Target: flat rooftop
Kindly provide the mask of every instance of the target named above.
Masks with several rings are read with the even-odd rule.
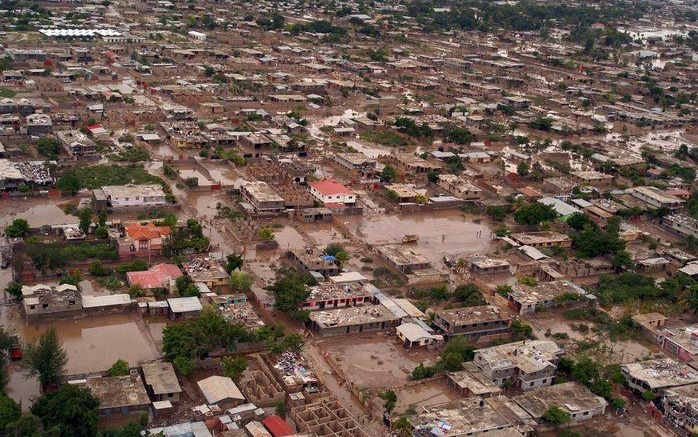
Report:
[[[482,323],[492,321],[509,320],[509,316],[502,313],[501,309],[496,306],[490,305],[483,305],[479,306],[467,307],[442,310],[436,310],[435,314],[446,321],[451,325],[457,326],[475,323]]]
[[[382,305],[367,305],[369,306],[351,307],[321,311],[311,312],[309,316],[312,321],[322,328],[330,328],[344,326],[348,326],[372,323],[389,322],[397,320],[397,318],[389,309]]]
[[[518,368],[526,373],[542,370],[551,365],[553,361],[556,361],[561,352],[560,348],[553,341],[545,340],[528,340],[504,344],[476,350],[476,364],[481,367],[486,365],[494,369]]]
[[[540,419],[550,406],[556,406],[570,414],[599,409],[603,409],[608,405],[605,399],[599,396],[594,395],[587,387],[575,382],[567,382],[537,389],[521,395],[514,397],[513,400],[536,419]]]
[[[425,256],[420,252],[408,245],[400,244],[385,244],[387,245],[378,246],[377,249],[382,255],[398,266],[406,266],[422,264],[428,264],[429,262]]]
[[[686,364],[674,360],[670,358],[664,358],[632,363],[622,365],[622,370],[625,375],[647,383],[651,389],[667,387],[673,387],[691,384],[698,383],[698,372]]]
[[[560,243],[570,241],[570,239],[567,235],[556,232],[548,231],[542,232],[520,233],[512,234],[510,237],[522,245],[531,245],[553,243]]]

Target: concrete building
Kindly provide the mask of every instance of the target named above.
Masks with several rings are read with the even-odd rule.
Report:
[[[117,250],[120,258],[130,258],[135,257],[148,258],[160,256],[162,252],[165,241],[171,233],[170,226],[158,226],[151,222],[144,224],[134,222],[124,228],[124,236],[117,238]]]
[[[667,194],[658,188],[651,186],[643,186],[639,187],[635,187],[630,190],[631,195],[647,204],[651,207],[656,208],[665,208],[671,211],[681,208],[685,202],[685,201],[676,197]]]
[[[661,219],[661,224],[682,236],[686,238],[690,236],[694,237],[698,237],[698,220],[689,216],[681,214],[674,214],[666,216]]]
[[[129,185],[109,186],[104,186],[100,189],[93,190],[93,202],[95,202],[95,209],[101,210],[103,204],[108,208],[118,209],[125,208],[137,208],[163,206],[167,204],[165,192],[161,186],[155,184],[147,185],[143,185],[127,184]]]
[[[204,397],[208,405],[216,405],[223,409],[234,407],[244,403],[245,399],[241,392],[231,378],[217,375],[214,375],[198,381],[197,384]]]
[[[460,336],[464,336],[466,340],[472,343],[477,343],[483,341],[490,341],[496,338],[501,338],[509,335],[510,331],[510,318],[497,307],[492,305],[477,306],[434,311],[434,317],[433,324],[447,337]]]
[[[683,386],[667,389],[661,400],[661,404],[666,418],[678,428],[682,429],[689,435],[695,435],[698,431],[698,384],[691,384]]]
[[[664,358],[626,364],[621,366],[621,370],[629,387],[639,393],[650,391],[658,396],[663,395],[667,389],[698,383],[698,372],[687,364],[676,361],[670,358]]]
[[[559,246],[565,248],[571,247],[572,241],[567,235],[551,231],[543,231],[539,232],[517,233],[510,235],[510,238],[518,243],[518,244],[537,248],[544,247]]]
[[[240,190],[242,195],[253,207],[256,212],[262,214],[273,214],[281,212],[285,209],[284,204],[285,203],[284,199],[265,182],[261,181],[247,183],[242,185]]]
[[[32,286],[22,286],[22,302],[25,314],[28,319],[32,319],[49,316],[60,315],[79,314],[82,309],[82,297],[76,286],[70,284],[54,285],[39,284]]]
[[[367,157],[361,153],[337,153],[332,155],[332,160],[346,170],[363,178],[374,178],[376,174],[376,169],[377,161]]]
[[[228,285],[229,275],[223,266],[215,259],[211,257],[195,257],[186,262],[182,263],[183,268],[185,273],[191,278],[194,283],[203,283],[210,289],[218,288]]]
[[[474,362],[490,380],[500,386],[509,380],[513,381],[513,386],[525,391],[547,386],[552,384],[559,359],[563,352],[553,341],[543,340],[525,340],[481,349],[475,351]]]
[[[566,382],[532,390],[522,395],[517,396],[511,399],[518,404],[536,420],[541,424],[543,415],[550,407],[555,406],[570,414],[572,422],[580,422],[594,417],[603,415],[608,404],[604,398],[593,394],[588,388],[576,382]]]
[[[450,174],[439,174],[437,184],[438,185],[456,197],[463,200],[476,200],[481,198],[483,190],[472,183],[456,175]]]
[[[471,397],[475,396],[484,398],[501,394],[503,390],[499,386],[484,375],[483,371],[471,361],[463,364],[463,370],[447,373],[447,380],[448,384],[464,397]]]
[[[342,284],[336,284],[332,282],[322,282],[310,288],[310,296],[301,304],[303,309],[312,311],[313,310],[343,307],[361,305],[368,302],[372,299],[374,287],[367,282],[357,282]]]
[[[336,180],[330,179],[326,179],[326,180],[310,183],[310,192],[317,200],[321,202],[327,207],[334,205],[356,205],[357,195],[351,190]]]
[[[168,401],[172,403],[178,402],[182,391],[172,364],[168,362],[157,362],[153,363],[143,363],[142,368],[146,387],[149,393],[155,401]]]
[[[307,324],[309,328],[315,331],[322,337],[326,337],[380,331],[396,327],[399,323],[399,318],[394,315],[389,309],[382,305],[363,305],[365,306],[341,308],[329,310],[311,312]]]
[[[669,353],[676,357],[679,361],[690,362],[694,361],[698,356],[698,324],[691,325],[678,328],[665,328],[663,331],[662,348]]]
[[[319,437],[369,437],[349,411],[336,399],[327,395],[311,402],[295,406],[290,409],[289,417],[296,426],[298,433],[308,433],[311,435]]]
[[[311,274],[311,272],[315,272],[319,273],[323,276],[328,277],[338,275],[340,271],[338,263],[331,257],[300,251],[301,250],[292,249],[285,253],[284,257],[284,261],[300,271],[307,274]]]
[[[89,377],[85,379],[69,381],[69,384],[79,385],[88,388],[94,397],[99,401],[99,405],[98,409],[100,416],[105,417],[124,416],[149,412],[151,402],[140,376],[137,371],[132,370],[128,376],[107,377]]]
[[[463,437],[470,436],[520,437],[531,432],[535,422],[519,405],[503,396],[497,396],[484,399],[474,397],[418,409],[417,414],[408,417],[413,428],[415,436]]]
[[[175,289],[175,280],[183,274],[177,265],[162,263],[154,266],[145,271],[135,271],[126,273],[128,284],[131,286],[138,286],[149,295],[159,290],[164,290],[169,291]]]
[[[477,256],[467,259],[467,267],[474,273],[481,275],[494,274],[501,274],[510,273],[511,264],[507,260],[492,258],[485,256]]]
[[[408,283],[427,283],[440,282],[445,276],[433,267],[428,259],[414,247],[408,244],[386,244],[375,247],[375,250],[378,256],[390,267],[395,271],[403,276]]]
[[[542,282],[535,286],[528,286],[521,284],[515,289],[508,293],[508,306],[521,315],[530,314],[542,309],[548,308],[574,301],[586,301],[590,299],[595,300],[594,296],[582,288],[571,282],[564,280],[556,280],[558,281]]]
[[[443,343],[444,339],[442,335],[434,334],[428,330],[421,324],[409,322],[397,326],[396,331],[397,337],[402,343],[404,347],[408,349],[431,346]]]
[[[571,173],[572,179],[576,182],[581,185],[591,186],[595,187],[600,188],[608,187],[613,181],[613,176],[592,170],[590,171],[577,171]]]

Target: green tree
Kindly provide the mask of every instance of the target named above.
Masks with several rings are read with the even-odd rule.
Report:
[[[524,204],[515,211],[514,216],[515,221],[521,225],[536,226],[545,221],[549,221],[556,218],[557,214],[552,207],[538,202],[534,202],[532,203]]]
[[[482,305],[486,303],[482,295],[482,293],[479,287],[473,283],[458,285],[454,290],[452,294],[458,301],[461,305],[466,307],[473,306]]]
[[[392,432],[396,433],[397,437],[412,437],[413,433],[413,428],[408,418],[404,416],[402,416],[392,423]]]
[[[0,395],[0,430],[5,430],[8,425],[18,420],[21,415],[21,411],[19,407],[15,402],[15,401],[2,392]]]
[[[29,225],[26,219],[14,219],[10,225],[6,227],[5,232],[8,237],[15,238],[22,237],[26,236],[29,230]]]
[[[85,234],[89,234],[90,227],[92,224],[92,212],[90,208],[85,208],[80,210],[78,214],[79,222],[79,227]]]
[[[111,367],[107,372],[108,375],[113,377],[118,376],[125,376],[130,374],[130,368],[129,363],[122,359],[118,359]]]
[[[47,393],[37,400],[30,411],[41,420],[48,435],[55,435],[61,437],[95,437],[98,432],[98,410],[99,402],[91,393],[89,389],[75,385],[67,384],[62,386],[56,391]]]
[[[522,177],[523,177],[527,176],[530,172],[530,168],[529,164],[525,161],[521,161],[517,166],[517,174]]]
[[[221,361],[222,368],[223,370],[223,374],[228,377],[237,382],[242,374],[247,368],[248,364],[247,360],[241,356],[225,356]]]
[[[242,268],[243,264],[243,256],[240,254],[234,253],[227,255],[226,261],[227,259],[226,269],[230,274],[234,270],[238,270]]]
[[[567,412],[554,405],[548,408],[545,412],[542,417],[544,421],[554,426],[555,427],[559,427],[569,422],[572,416]]]
[[[22,294],[22,284],[13,281],[9,283],[5,289],[5,292],[17,299],[21,298]]]
[[[238,270],[234,270],[230,275],[229,284],[234,291],[240,292],[249,291],[254,282],[253,277],[249,274],[245,272]]]
[[[24,414],[17,420],[7,425],[5,429],[5,435],[9,437],[42,437],[44,436],[41,430],[41,422],[38,417],[33,414]]]
[[[384,401],[383,406],[387,413],[391,413],[397,405],[397,394],[392,390],[386,390],[379,395]]]
[[[576,381],[584,385],[590,386],[593,380],[595,380],[599,377],[600,369],[600,365],[592,359],[588,357],[583,357],[573,365],[571,375],[574,379]]]
[[[274,241],[275,237],[274,233],[271,227],[264,227],[257,232],[257,238],[265,242],[269,242]]]
[[[47,158],[52,160],[56,160],[60,151],[61,144],[56,138],[48,137],[43,137],[38,140],[36,144],[38,153],[43,156]]]
[[[64,193],[73,195],[77,193],[81,188],[81,183],[77,176],[72,173],[67,173],[58,178],[56,186],[60,191]]]
[[[397,173],[396,169],[392,166],[390,165],[386,165],[383,169],[380,174],[381,179],[386,182],[394,182],[397,178]]]
[[[307,313],[301,310],[300,304],[309,297],[310,291],[307,286],[309,282],[308,277],[297,272],[289,272],[274,283],[269,289],[273,294],[275,299],[274,308],[298,320],[305,320]]]
[[[63,348],[62,343],[54,327],[53,326],[39,337],[38,341],[28,345],[25,355],[25,360],[29,367],[31,375],[37,375],[43,388],[59,384],[64,374],[64,368],[67,362],[67,354]]]

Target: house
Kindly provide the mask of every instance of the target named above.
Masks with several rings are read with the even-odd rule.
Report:
[[[415,155],[407,153],[394,153],[383,157],[383,160],[385,164],[391,165],[400,172],[408,177],[415,177],[423,179],[426,179],[429,172],[435,172],[440,170],[441,168],[438,164],[434,164]]]
[[[508,381],[512,381],[513,386],[525,391],[551,385],[554,379],[558,361],[563,352],[553,341],[543,340],[525,340],[476,350],[474,359],[475,363],[489,379],[501,387]]]
[[[322,337],[339,336],[360,333],[380,331],[396,327],[399,323],[399,318],[394,315],[387,307],[380,305],[368,305],[310,312],[307,324],[309,328],[316,332]]]
[[[196,382],[208,405],[217,405],[223,409],[234,407],[244,403],[245,399],[239,389],[231,378],[217,375],[214,375]]]
[[[681,214],[665,215],[661,220],[661,224],[682,236],[686,238],[690,236],[694,237],[698,237],[698,221],[693,217]]]
[[[698,324],[691,325],[678,328],[664,328],[663,334],[662,348],[674,356],[680,361],[691,362],[698,358]]]
[[[93,202],[95,202],[95,209],[99,210],[103,209],[102,205],[105,204],[106,207],[115,209],[128,208],[137,208],[163,206],[167,204],[165,193],[161,185],[154,184],[146,185],[126,184],[128,185],[106,186],[93,190]]]
[[[179,297],[166,299],[169,306],[169,310],[170,318],[174,320],[181,319],[192,319],[196,318],[200,315],[202,308],[200,300],[197,297],[194,296],[190,297]]]
[[[565,248],[571,247],[572,241],[567,235],[551,231],[542,231],[540,232],[518,233],[510,235],[510,238],[519,244],[537,248],[544,247],[559,246]]]
[[[510,318],[501,311],[498,307],[491,305],[482,305],[478,306],[438,310],[434,311],[434,316],[433,325],[438,329],[447,337],[462,336],[468,341],[473,343],[477,343],[481,341],[490,341],[496,338],[501,338],[509,335],[510,331]]]
[[[639,393],[649,391],[658,396],[664,395],[667,389],[698,383],[698,372],[687,364],[676,361],[670,358],[663,358],[631,363],[622,365],[621,370],[629,387],[633,390]]]
[[[28,319],[38,318],[43,316],[62,315],[73,313],[77,313],[82,310],[81,295],[76,286],[70,284],[54,285],[38,284],[33,286],[22,286],[22,302],[25,314]]]
[[[307,274],[313,274],[310,272],[316,272],[326,277],[334,276],[340,274],[340,268],[334,257],[330,257],[323,255],[300,251],[301,250],[291,249],[284,254],[284,261],[288,263],[295,268],[300,271]]]
[[[168,362],[157,362],[153,363],[145,363],[141,366],[143,372],[146,388],[155,401],[168,401],[172,403],[178,402],[182,391],[172,364]]]
[[[124,237],[117,238],[117,250],[120,258],[128,258],[135,257],[148,258],[161,256],[165,240],[170,236],[171,230],[169,226],[158,226],[151,222],[144,224],[134,222],[124,228]]]
[[[191,278],[194,283],[203,283],[210,289],[219,288],[227,285],[230,276],[222,265],[215,259],[211,257],[195,257],[186,262],[182,263],[183,268],[185,273]]]
[[[639,314],[632,316],[632,320],[641,328],[642,332],[647,338],[656,343],[662,344],[663,340],[663,329],[668,319],[669,318],[660,313],[647,313],[643,314]]]
[[[607,187],[611,185],[613,181],[613,176],[598,172],[598,171],[591,170],[589,171],[577,171],[571,173],[572,179],[580,185],[591,186],[598,188],[603,188]]]
[[[284,419],[279,416],[274,414],[267,417],[262,420],[262,423],[269,432],[273,437],[283,437],[295,435],[295,432],[291,426]]]
[[[266,182],[261,181],[257,181],[243,184],[240,189],[242,195],[253,207],[256,212],[262,214],[272,214],[282,212],[285,208],[284,204],[285,202],[283,197],[276,193]]]
[[[351,283],[337,284],[333,282],[321,282],[310,288],[310,294],[306,300],[301,303],[301,308],[305,310],[311,310],[333,308],[361,305],[368,302],[372,299],[374,287],[365,280],[365,282],[360,281]]]
[[[540,310],[573,301],[585,301],[589,299],[593,300],[594,296],[572,282],[561,280],[554,280],[556,281],[543,282],[535,286],[529,286],[521,284],[515,289],[509,292],[507,296],[509,307],[521,315],[529,314]]]
[[[476,186],[472,183],[456,175],[450,174],[440,174],[437,181],[437,185],[444,189],[456,197],[463,200],[476,200],[481,198],[483,190]]]
[[[142,380],[137,371],[131,370],[130,374],[125,376],[107,377],[89,377],[85,379],[75,380],[67,382],[70,384],[82,386],[88,388],[92,394],[99,402],[98,413],[103,417],[124,416],[149,412],[151,402]]]
[[[446,376],[448,385],[453,388],[464,397],[468,397],[475,396],[484,398],[501,394],[503,390],[499,386],[484,375],[483,371],[479,368],[471,361],[463,363],[463,369],[455,372],[448,372]]]
[[[468,269],[477,274],[482,275],[496,274],[509,273],[511,265],[507,260],[492,258],[485,256],[476,256],[468,259],[467,262]]]
[[[603,397],[595,395],[586,387],[576,382],[568,382],[535,389],[511,399],[542,424],[543,416],[550,407],[555,406],[569,414],[572,422],[579,422],[603,415],[608,404]]]
[[[152,292],[163,289],[169,291],[174,289],[176,279],[183,275],[178,266],[171,264],[166,264],[162,263],[154,266],[145,271],[138,271],[126,272],[127,280],[130,286],[138,286],[146,292]]]
[[[682,429],[689,435],[695,435],[698,431],[698,384],[692,384],[683,386],[671,388],[666,390],[661,400],[661,406],[664,413],[664,418],[668,420],[678,428]]]
[[[419,436],[460,437],[469,436],[522,437],[530,433],[536,422],[514,402],[503,396],[494,396],[484,399],[473,397],[419,408],[416,414],[407,416],[412,426],[414,435]]]
[[[345,169],[352,173],[357,174],[364,178],[374,178],[376,174],[376,170],[377,160],[366,157],[363,153],[337,153],[332,155],[333,161]]]
[[[409,322],[397,326],[396,331],[398,339],[400,340],[405,348],[410,349],[414,347],[420,347],[429,346],[442,343],[444,339],[442,335],[436,335],[430,332],[423,326],[421,324]]]
[[[310,183],[310,192],[315,198],[326,206],[339,204],[340,205],[348,205],[352,206],[356,204],[357,197],[354,192],[336,180],[331,179],[327,179],[322,181]]]
[[[647,204],[653,208],[664,208],[673,211],[682,207],[685,201],[679,198],[667,194],[658,188],[651,186],[642,186],[638,187],[635,187],[630,190],[631,195]]]
[[[552,207],[555,212],[559,215],[562,220],[566,220],[570,216],[576,213],[582,212],[580,210],[566,203],[559,199],[551,197],[545,197],[538,200],[538,202]]]

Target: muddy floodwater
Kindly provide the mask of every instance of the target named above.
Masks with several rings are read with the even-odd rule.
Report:
[[[132,366],[159,358],[160,353],[156,345],[158,329],[162,330],[163,325],[155,326],[152,330],[138,314],[127,314],[96,316],[72,320],[60,320],[27,324],[24,320],[17,305],[3,307],[3,325],[17,334],[23,343],[34,342],[52,326],[56,328],[68,357],[68,362],[65,370],[69,374],[100,372],[108,369],[118,359],[127,360]]]
[[[458,211],[443,211],[426,215],[382,216],[360,219],[349,218],[349,226],[356,232],[359,237],[372,244],[399,243],[406,234],[413,234],[418,236],[417,247],[432,263],[439,264],[444,255],[455,256],[462,256],[479,252],[487,248],[492,238],[490,229],[484,224],[476,223],[469,220]]]
[[[30,227],[38,227],[45,225],[78,224],[77,217],[65,214],[56,201],[51,199],[41,198],[39,199],[15,200],[4,200],[0,201],[0,226],[4,227],[9,224],[15,219],[21,218],[27,220]]]

